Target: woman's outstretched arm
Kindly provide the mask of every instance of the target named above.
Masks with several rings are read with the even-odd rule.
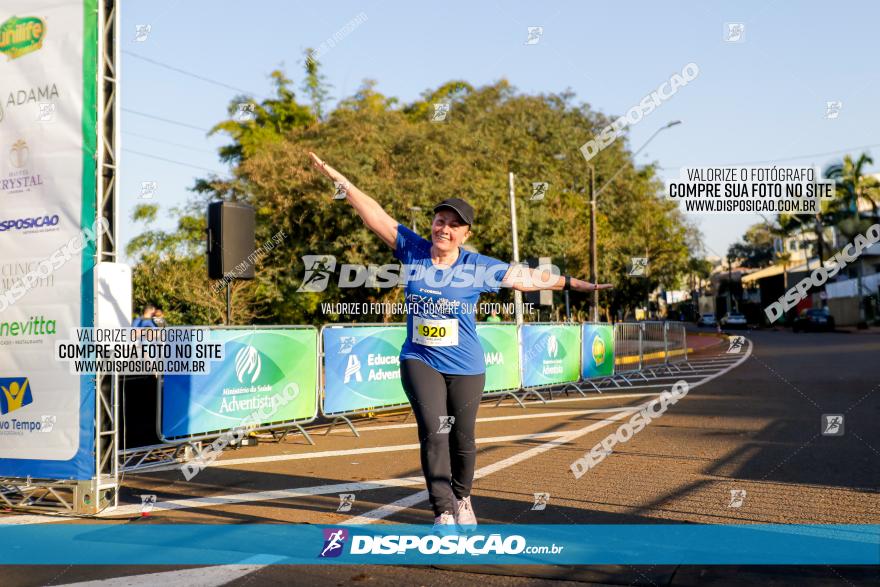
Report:
[[[502,281],[502,285],[521,291],[526,292],[545,290],[563,290],[565,285],[565,276],[553,274],[548,271],[535,269],[523,266],[511,265]],[[597,290],[611,289],[613,284],[595,284],[574,278],[570,278],[570,290],[585,292]]]
[[[341,184],[347,195],[346,199],[353,206],[368,228],[393,249],[396,247],[397,231],[398,222],[385,212],[379,203],[353,185],[340,173],[323,161],[314,153],[309,152],[314,167],[336,184]]]

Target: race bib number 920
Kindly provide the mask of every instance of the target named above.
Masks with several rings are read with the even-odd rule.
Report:
[[[421,318],[416,315],[413,319],[413,331],[412,340],[414,343],[426,346],[456,346],[458,343],[458,319],[442,319],[436,320]]]

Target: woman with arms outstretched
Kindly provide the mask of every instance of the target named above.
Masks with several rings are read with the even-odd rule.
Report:
[[[511,264],[460,248],[470,238],[474,215],[472,207],[461,198],[449,198],[435,206],[430,240],[424,239],[388,215],[376,201],[353,185],[340,173],[310,152],[313,165],[336,185],[369,228],[394,251],[394,257],[403,262],[408,277],[406,281],[407,335],[399,357],[402,384],[416,417],[421,449],[421,464],[435,518],[435,531],[451,532],[456,524],[462,529],[472,529],[478,524],[470,498],[476,460],[475,421],[485,382],[484,354],[476,332],[476,305],[482,292],[497,292],[502,285],[523,291],[572,289],[580,292],[612,288],[610,284],[592,284],[581,280]]]

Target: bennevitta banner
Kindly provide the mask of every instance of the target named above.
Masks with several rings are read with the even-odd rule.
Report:
[[[88,479],[94,476],[94,376],[72,374],[65,364],[53,360],[54,339],[73,328],[93,325],[93,270],[99,227],[95,225],[96,195],[96,146],[97,0],[4,0],[0,6],[0,476],[64,479]]]

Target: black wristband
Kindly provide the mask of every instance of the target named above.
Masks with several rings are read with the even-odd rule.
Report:
[[[565,279],[564,290],[567,291],[571,289],[571,276],[569,275],[565,275]]]

